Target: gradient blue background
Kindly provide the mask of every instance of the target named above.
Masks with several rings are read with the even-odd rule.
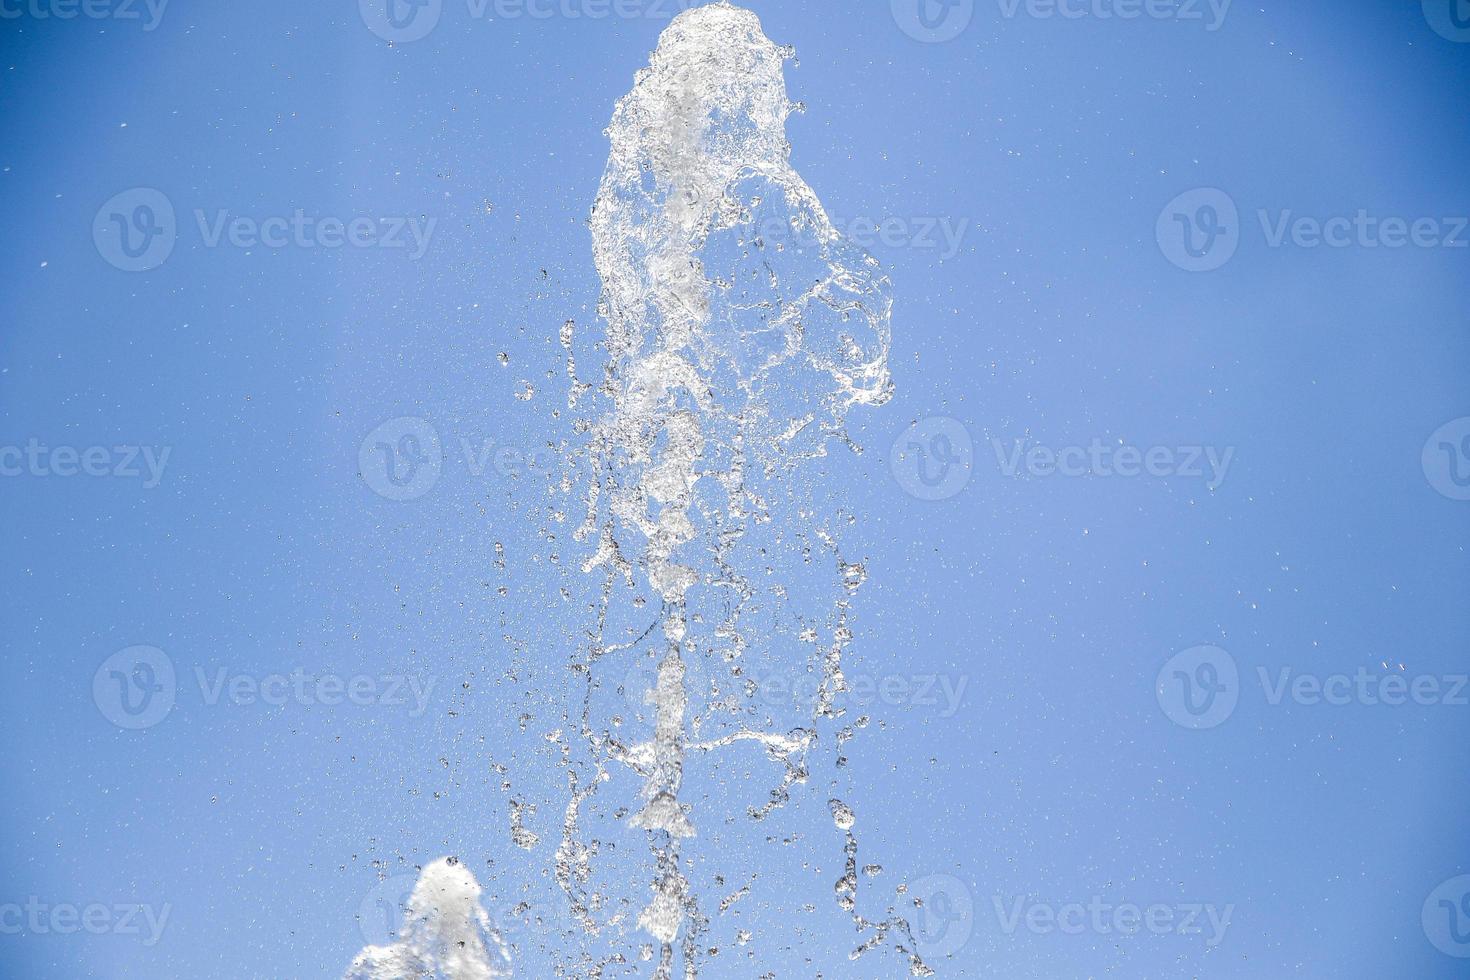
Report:
[[[1220,31],[1172,21],[1006,18],[988,2],[954,41],[922,44],[901,31],[884,3],[749,0],[772,38],[799,50],[788,85],[809,110],[789,123],[795,164],[834,214],[969,220],[960,254],[875,246],[894,282],[894,402],[856,420],[865,456],[842,464],[867,570],[854,653],[867,671],[967,678],[964,710],[886,709],[848,753],[865,854],[896,880],[948,873],[967,883],[976,911],[967,945],[931,965],[951,977],[1455,978],[1467,968],[1433,949],[1420,927],[1421,903],[1442,880],[1470,871],[1470,707],[1271,706],[1248,694],[1224,726],[1185,732],[1159,710],[1153,680],[1173,653],[1206,642],[1227,648],[1242,666],[1327,673],[1401,662],[1410,674],[1466,671],[1469,505],[1437,495],[1419,467],[1428,434],[1470,411],[1469,251],[1266,248],[1254,209],[1414,217],[1470,214],[1470,48],[1434,34],[1416,2],[1237,1]],[[112,479],[0,478],[0,634],[3,638],[0,901],[171,903],[173,915],[157,947],[118,937],[0,935],[0,974],[27,978],[336,977],[363,943],[355,917],[380,860],[392,873],[450,852],[499,867],[497,903],[546,862],[511,848],[496,762],[531,769],[549,758],[516,731],[524,684],[506,677],[508,632],[533,656],[544,576],[531,566],[494,602],[491,542],[526,562],[541,523],[518,483],[449,466],[432,494],[407,504],[381,499],[358,476],[358,445],[385,418],[420,415],[446,435],[532,448],[570,436],[556,330],[567,317],[595,330],[596,287],[585,220],[607,152],[602,130],[665,22],[651,19],[471,21],[454,1],[428,39],[390,46],[364,28],[354,4],[173,2],[153,33],[133,23],[6,19],[0,102],[6,133],[0,159],[0,444],[171,445],[162,486]],[[423,718],[377,708],[209,707],[187,691],[164,723],[141,734],[117,730],[92,703],[91,677],[103,659],[134,643],[164,648],[181,670],[432,673],[442,694]],[[988,440],[1029,436],[1052,447],[1104,441],[1237,447],[1230,477],[1216,493],[1189,479],[1003,479]],[[195,208],[262,216],[313,213],[436,216],[429,253],[205,248],[187,214]],[[1199,937],[1005,935],[991,896],[1083,903],[1096,894],[1115,902],[1234,904],[1227,940],[1211,951]],[[1202,185],[1230,193],[1248,226],[1238,255],[1220,271],[1191,275],[1169,264],[1154,240],[1155,217],[1174,195]],[[180,209],[180,244],[159,270],[126,275],[98,257],[90,226],[104,200],[135,185],[159,188]],[[909,422],[939,414],[961,419],[977,444],[974,479],[950,501],[915,502],[889,474],[888,447]],[[782,976],[898,977],[901,961],[885,954],[849,964],[847,920],[827,904],[804,920],[815,965],[770,934],[756,939],[757,964]],[[828,887],[842,857],[829,826],[803,845]],[[708,975],[754,977],[748,960],[724,959]]]

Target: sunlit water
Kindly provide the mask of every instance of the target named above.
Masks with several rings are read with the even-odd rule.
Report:
[[[677,16],[612,116],[609,157],[590,221],[605,332],[601,375],[584,376],[574,356],[575,324],[563,326],[569,411],[585,414],[558,488],[579,515],[574,539],[584,556],[577,574],[597,583],[583,642],[568,653],[567,724],[543,735],[558,746],[568,794],[551,872],[569,904],[576,942],[563,935],[546,940],[563,976],[646,975],[696,977],[704,959],[760,939],[720,919],[742,900],[778,908],[786,890],[745,856],[765,841],[761,824],[807,788],[817,757],[836,767],[865,717],[849,718],[841,702],[854,599],[867,575],[844,551],[842,531],[856,521],[811,465],[831,451],[860,451],[845,432],[848,412],[889,399],[889,283],[873,258],[838,235],[816,195],[791,165],[784,124],[792,111],[782,71],[793,53],[767,40],[755,14],[717,2]],[[364,950],[349,977],[440,976],[463,980],[509,975],[509,955],[478,904],[479,887],[464,868],[441,862],[426,869],[396,944]],[[881,947],[894,948],[915,976],[932,973],[914,951],[899,885],[877,915],[860,903],[856,800],[823,799],[843,847],[843,872],[832,883],[832,901],[855,928],[854,958]],[[797,668],[812,680],[801,696],[773,699],[757,680]],[[512,841],[533,850],[541,840],[523,825],[525,806],[512,800]],[[695,775],[722,790],[689,800],[685,783]],[[621,827],[619,841],[586,827]]]

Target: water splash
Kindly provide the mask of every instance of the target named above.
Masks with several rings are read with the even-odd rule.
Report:
[[[656,979],[668,980],[680,955],[685,977],[697,976],[701,956],[719,952],[703,936],[711,924],[688,877],[697,864],[688,857],[705,816],[682,796],[690,759],[755,745],[778,771],[776,784],[744,810],[751,821],[765,820],[804,782],[821,727],[842,716],[843,656],[852,638],[850,599],[867,577],[861,563],[844,559],[838,531],[854,518],[829,504],[804,469],[836,444],[860,451],[847,434],[846,417],[854,406],[878,406],[889,399],[889,283],[874,259],[839,236],[814,192],[791,165],[784,123],[797,107],[787,97],[782,66],[794,53],[769,41],[754,14],[721,1],[685,12],[672,22],[607,128],[611,152],[590,221],[608,359],[598,385],[576,377],[570,322],[561,332],[572,380],[569,408],[592,391],[603,413],[587,423],[591,475],[583,484],[585,516],[576,537],[594,548],[582,571],[605,576],[594,629],[569,666],[585,686],[580,724],[585,757],[567,773],[571,791],[556,873],[578,919],[594,934],[609,896],[593,887],[592,856],[603,844],[580,831],[581,809],[619,773],[630,769],[641,781],[636,807],[619,809],[629,827],[646,833],[652,857],[652,890],[635,921],[657,944]],[[867,937],[853,958],[897,933],[914,975],[928,975],[900,915],[870,922],[857,912],[855,816],[847,805],[833,800],[834,818],[845,838],[846,874],[833,886],[839,904]],[[621,736],[622,716],[599,717],[593,707],[607,678],[629,676],[627,661],[656,663],[650,682],[628,700],[653,731],[631,745]],[[815,698],[794,715],[762,702],[754,676],[805,662],[821,678]],[[616,957],[564,965],[568,974],[595,974]],[[752,889],[747,884],[720,902],[719,915]],[[656,600],[657,614],[648,623],[647,597]]]
[[[916,977],[933,974],[915,952],[900,883],[881,915],[865,915],[858,869],[860,807],[837,797],[847,744],[869,719],[846,720],[844,666],[867,568],[843,548],[844,529],[857,522],[823,472],[829,451],[861,453],[846,429],[851,410],[888,401],[891,296],[878,262],[838,234],[814,192],[792,166],[784,124],[799,107],[788,99],[782,70],[794,53],[769,41],[754,13],[717,1],[674,18],[606,130],[611,149],[590,222],[605,333],[601,377],[583,377],[574,320],[559,329],[575,429],[586,442],[548,482],[549,520],[559,524],[580,498],[575,539],[586,560],[568,570],[556,534],[542,527],[563,600],[591,588],[588,615],[567,655],[563,717],[542,738],[555,747],[566,790],[552,876],[570,915],[536,937],[560,977],[602,978],[652,970],[655,980],[698,977],[703,963],[723,952],[760,963],[748,907],[783,908],[791,883],[763,876],[766,861],[747,859],[767,825],[766,846],[791,845],[802,835],[773,828],[792,801],[829,807],[844,866],[828,893],[857,936],[850,958],[893,947]],[[393,946],[364,950],[349,980],[422,975],[407,968],[434,967],[451,980],[507,975],[457,971],[429,958],[431,916]],[[537,808],[518,795],[510,800],[510,841],[531,852],[541,841],[530,825]],[[828,743],[836,746],[830,793],[801,794]],[[811,679],[810,697],[771,698],[759,682],[771,676]],[[453,932],[478,918],[452,902]],[[495,569],[506,573],[505,552],[496,544]],[[779,941],[800,945],[798,926]]]
[[[368,946],[357,956],[343,980],[407,980],[411,978],[445,978],[449,980],[490,980],[512,976],[509,954],[503,941],[480,903],[481,888],[469,871],[453,858],[445,858],[424,868],[407,904],[406,913],[396,942],[385,946]]]

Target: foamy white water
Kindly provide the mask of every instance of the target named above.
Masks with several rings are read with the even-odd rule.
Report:
[[[343,980],[411,980],[415,978],[438,978],[442,980],[493,980],[512,976],[509,952],[480,902],[481,888],[469,871],[450,857],[425,867],[409,901],[396,942],[383,946],[369,946],[359,953]]]
[[[794,53],[769,41],[753,12],[716,2],[677,16],[612,116],[609,159],[590,221],[609,356],[601,383],[574,382],[569,404],[594,389],[604,413],[589,425],[593,476],[585,486],[586,517],[577,537],[596,547],[583,569],[607,576],[597,638],[580,670],[594,689],[641,657],[657,664],[641,699],[651,710],[651,730],[631,744],[587,710],[580,725],[597,769],[593,779],[576,779],[559,859],[559,877],[582,921],[596,931],[591,910],[610,898],[579,886],[591,877],[590,846],[578,832],[578,809],[621,765],[642,779],[641,804],[625,821],[650,839],[654,881],[636,923],[657,945],[655,978],[673,977],[679,955],[685,977],[694,977],[709,945],[710,903],[722,913],[740,896],[696,896],[685,873],[687,849],[707,817],[726,823],[730,810],[702,813],[680,796],[692,755],[705,764],[743,744],[762,749],[774,780],[765,797],[734,810],[756,824],[789,801],[792,788],[805,782],[819,725],[839,718],[850,599],[867,575],[860,563],[845,561],[837,537],[845,516],[819,509],[801,468],[836,444],[853,448],[844,424],[851,409],[889,400],[890,300],[887,280],[873,259],[838,235],[816,195],[791,164],[785,121],[799,108],[788,99],[783,65]],[[753,702],[751,666],[808,661],[821,674],[819,693],[798,725],[776,723]],[[900,917],[870,923],[856,913],[855,820],[847,803],[831,801],[837,828],[847,840],[847,872],[832,886],[836,902],[867,936],[855,955],[909,929]],[[797,604],[787,583],[773,577],[778,550],[797,576],[826,575],[831,597],[793,617],[771,617],[774,606]],[[659,608],[642,635],[609,629],[630,586],[639,604],[644,584]],[[755,869],[731,867],[730,877],[760,877]],[[929,970],[906,948],[916,975]]]
[[[880,915],[863,914],[858,877],[860,802],[804,792],[823,744],[836,746],[829,782],[839,784],[845,747],[869,719],[845,719],[843,663],[852,640],[853,600],[868,574],[842,547],[843,531],[857,521],[820,477],[828,451],[861,452],[846,431],[851,410],[882,405],[889,396],[890,285],[876,261],[838,235],[816,195],[792,165],[785,121],[799,108],[788,99],[783,68],[794,53],[767,39],[755,14],[720,1],[685,12],[672,21],[607,128],[610,152],[590,221],[606,333],[601,378],[579,375],[571,320],[559,330],[570,384],[568,403],[588,441],[553,492],[581,496],[581,573],[599,585],[582,643],[569,652],[567,711],[545,740],[557,744],[568,790],[552,873],[570,908],[570,927],[546,940],[559,977],[624,976],[648,962],[655,980],[698,977],[703,962],[728,948],[758,965],[760,937],[744,926],[744,907],[782,908],[790,886],[735,855],[768,838],[761,826],[794,800],[830,811],[833,852],[842,864],[826,914],[851,918],[852,956],[895,948],[916,977],[932,973],[914,951],[900,883]],[[816,678],[810,699],[776,706],[759,696],[754,678],[788,674]],[[514,800],[510,834],[525,849],[539,844]],[[790,945],[795,931],[765,941]],[[688,780],[704,787],[690,799]]]

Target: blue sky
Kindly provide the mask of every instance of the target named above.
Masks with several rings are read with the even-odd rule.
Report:
[[[707,966],[709,976],[898,977],[895,953],[846,961],[855,938],[829,897],[843,857],[826,805],[835,792],[853,804],[877,890],[910,880],[933,900],[917,919],[926,957],[942,977],[1460,977],[1470,929],[1467,793],[1467,615],[1470,443],[1467,115],[1470,10],[1409,2],[1122,5],[940,4],[751,1],[769,36],[798,50],[787,84],[806,109],[788,122],[794,163],[844,230],[865,240],[894,281],[893,401],[853,417],[863,455],[833,458],[822,475],[859,517],[846,542],[866,562],[852,653],[874,723],[797,796],[775,850],[725,834],[731,865],[768,868],[748,914],[756,940]],[[455,853],[479,875],[493,906],[559,915],[544,875],[561,777],[538,732],[557,717],[559,644],[574,626],[547,608],[582,557],[568,534],[548,545],[535,462],[548,445],[576,442],[557,330],[573,318],[592,374],[598,289],[585,222],[608,151],[603,129],[676,5],[607,18],[446,0],[425,37],[388,43],[351,4],[102,5],[66,20],[55,2],[0,4],[4,45],[0,353],[0,580],[6,799],[0,843],[0,973],[37,978],[338,977],[368,936],[379,880]],[[370,474],[381,425],[419,419],[440,439],[440,470],[399,494]],[[539,851],[510,842],[510,799],[538,799]],[[173,702],[116,702],[114,669],[129,685],[164,684]]]

